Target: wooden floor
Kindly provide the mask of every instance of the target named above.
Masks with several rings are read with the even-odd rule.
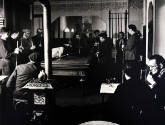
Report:
[[[103,103],[102,102],[102,97],[100,93],[99,92],[99,86],[93,85],[87,85],[85,88],[85,95],[82,95],[82,88],[80,83],[75,79],[73,81],[65,80],[61,82],[63,83],[58,83],[61,85],[61,89],[59,86],[59,89],[56,94],[56,108],[55,112],[56,116],[56,120],[54,117],[54,123],[61,124],[79,124],[87,121],[96,120],[105,120],[107,119],[107,115],[106,110]],[[89,84],[93,84],[91,83],[86,83]],[[108,100],[108,95],[107,98]]]
[[[48,125],[52,124],[57,125],[76,125],[89,121],[102,120],[111,121],[109,117],[109,113],[104,103],[102,103],[102,97],[98,90],[100,89],[99,85],[95,85],[94,83],[86,83],[85,88],[85,93],[83,96],[82,91],[82,87],[77,78],[65,78],[61,77],[63,78],[55,78],[57,82],[56,82],[54,86],[56,86],[55,89],[56,94],[55,99],[54,97],[56,103],[52,105],[51,104],[51,109],[48,116],[46,117],[46,121],[39,123],[41,125]],[[15,124],[19,125],[15,122],[21,121],[21,117],[20,116],[19,120],[15,120],[16,115],[13,115],[8,109],[7,112],[5,111],[4,115],[1,120],[1,125],[8,125]],[[36,125],[36,123],[32,122],[26,123],[22,122],[21,124],[28,125]],[[105,103],[107,101],[110,96],[108,94],[105,99]],[[4,107],[8,108],[7,105]]]

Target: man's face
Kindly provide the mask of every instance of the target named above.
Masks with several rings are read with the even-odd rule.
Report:
[[[24,34],[24,38],[28,39],[30,37],[31,33],[29,32],[25,32]]]
[[[100,37],[100,42],[104,42],[106,40],[102,37]]]
[[[123,37],[125,36],[121,33],[119,33],[119,39],[125,38]]]
[[[151,59],[150,61],[149,59],[149,64],[148,64],[150,72],[154,75],[155,74],[159,73],[160,69],[160,67],[157,63],[155,59]]]
[[[19,36],[19,32],[11,34],[11,38],[13,39],[17,39]]]
[[[38,35],[42,37],[43,36],[43,32],[40,28],[37,33]]]
[[[132,33],[132,29],[129,29],[128,27],[128,34],[131,34]]]
[[[1,39],[6,40],[7,40],[8,36],[9,38],[9,33],[8,32],[4,32],[1,37]]]

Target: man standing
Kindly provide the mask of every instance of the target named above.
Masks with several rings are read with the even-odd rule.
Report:
[[[117,59],[117,63],[122,64],[123,62],[123,51],[126,44],[126,40],[124,34],[124,32],[119,32],[119,38],[116,42],[116,47],[117,53],[116,57]]]
[[[15,49],[13,53],[10,49],[10,48],[9,44],[10,45],[9,41],[10,43],[9,38],[9,30],[7,28],[3,28],[1,32],[0,43],[0,66],[1,74],[4,75],[10,75],[11,71],[11,57],[15,55],[13,54],[17,54],[19,53],[19,49]]]
[[[128,32],[130,36],[127,41],[127,44],[124,49],[125,51],[125,61],[132,62],[136,62],[138,60],[139,56],[139,47],[140,37],[137,33],[137,29],[135,25],[131,24],[128,26]]]
[[[104,81],[105,81],[105,79],[110,77],[111,75],[112,68],[111,70],[112,64],[112,44],[110,40],[108,40],[107,35],[106,33],[100,33],[99,36],[100,41],[99,48],[92,56],[91,63],[90,61],[90,66],[89,77],[92,77],[90,78],[96,81],[94,81],[100,88],[100,83]]]
[[[20,54],[19,53],[19,57],[18,60],[19,64],[27,63],[29,61],[28,58],[29,54],[30,54],[35,51],[36,47],[33,42],[31,37],[31,33],[29,29],[24,29],[22,30],[23,34],[23,35],[19,42],[21,42],[19,44],[19,48],[22,50]]]
[[[14,55],[19,53],[19,49],[18,48],[14,50],[11,50],[11,46],[9,38],[9,30],[5,27],[4,26],[1,30],[0,37],[0,75],[4,75],[9,76],[11,74],[12,70],[12,68],[11,60],[13,56],[15,59]],[[0,121],[3,116],[4,118],[4,107],[6,104],[4,103],[6,100],[5,85],[7,80],[7,78],[3,80],[2,79],[0,86]]]
[[[43,60],[44,54],[44,43],[43,32],[44,31],[40,28],[37,29],[37,34],[36,35],[32,37],[33,44],[35,45],[36,49],[36,51],[40,53]]]

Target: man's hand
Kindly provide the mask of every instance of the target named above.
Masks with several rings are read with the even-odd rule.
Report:
[[[41,70],[39,74],[38,73],[38,77],[39,81],[45,81],[47,77],[47,76],[44,70]]]
[[[32,50],[36,49],[36,46],[34,45],[33,44],[30,48],[30,50]]]
[[[147,77],[147,81],[151,84],[149,85],[152,89],[153,87],[156,83],[155,81],[150,73],[148,73]]]
[[[14,52],[15,54],[19,54],[20,51],[19,48],[15,48]]]

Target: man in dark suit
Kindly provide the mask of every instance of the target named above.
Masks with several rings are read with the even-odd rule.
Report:
[[[36,35],[32,37],[33,44],[35,45],[36,49],[36,51],[40,53],[43,60],[44,56],[43,58],[44,54],[44,50],[43,52],[44,48],[44,43],[43,30],[40,28],[37,29],[37,34]]]
[[[130,36],[127,41],[127,44],[124,49],[125,51],[125,61],[131,61],[129,62],[137,61],[139,57],[138,58],[139,54],[139,50],[140,40],[140,36],[138,35],[136,26],[132,24],[131,23],[128,27],[128,32]]]
[[[27,98],[29,97],[25,94],[29,94],[23,90],[23,86],[24,86],[34,78],[37,78],[39,73],[42,72],[43,72],[43,70],[40,66],[40,57],[39,53],[36,52],[29,55],[29,60],[30,60],[29,62],[25,64],[21,64],[16,67],[14,71],[9,78],[7,83],[6,86],[7,88],[12,90],[13,92],[14,90],[13,96],[14,94],[14,98]]]
[[[139,79],[136,65],[131,63],[126,63],[125,70],[125,79],[124,83],[119,85],[116,90],[113,96],[113,100],[110,101],[112,101],[111,106],[112,109],[111,110],[115,121],[121,125],[142,125],[141,116],[142,110],[142,106],[144,102],[142,98],[146,98],[143,96],[147,95],[143,93],[147,93],[145,87],[146,89],[144,82],[140,81],[140,79]]]
[[[122,125],[129,125],[127,124],[136,125],[156,125],[154,124],[160,125],[164,125],[165,123],[164,119],[165,115],[165,85],[165,61],[163,57],[159,55],[154,55],[150,57],[148,65],[149,67],[149,72],[146,79],[146,82],[143,82],[138,79],[137,75],[138,73],[136,69],[128,69],[128,67],[125,71],[126,76],[125,74],[127,80],[122,84],[118,86],[115,92],[114,96],[113,105],[113,109],[111,110],[115,109],[114,114],[121,124]],[[136,64],[129,63],[132,65],[135,65],[136,68]]]
[[[98,49],[94,54],[93,52],[92,58],[90,64],[89,73],[89,77],[91,77],[90,79],[96,80],[91,82],[93,82],[100,86],[101,82],[105,81],[106,78],[110,78],[111,77],[112,69],[112,42],[107,38],[107,34],[103,32],[99,34],[100,43]]]
[[[31,116],[33,105],[32,107],[33,101],[33,96],[32,92],[27,90],[23,88],[26,84],[35,78],[44,78],[41,76],[45,75],[44,71],[43,70],[40,66],[40,57],[39,53],[35,52],[29,55],[29,62],[25,64],[21,64],[16,67],[14,71],[9,78],[6,85],[7,89],[7,92],[8,96],[6,96],[6,100],[8,100],[8,103],[6,103],[7,106],[11,108],[11,107],[14,103],[14,107],[15,114],[13,115],[17,117],[14,117],[14,124],[20,125],[25,124],[30,120],[27,118],[31,118],[32,114]],[[6,116],[8,116],[12,113],[8,111]],[[12,96],[13,98],[13,104],[12,103]],[[11,121],[6,121],[9,122]],[[9,124],[11,124],[10,122]]]
[[[145,107],[143,112],[145,121],[146,123],[144,124],[156,125],[154,124],[164,125],[165,123],[164,119],[165,115],[165,61],[163,57],[159,55],[154,55],[149,58],[148,67],[149,65],[149,71],[147,75],[146,81],[148,89],[148,104],[146,104],[146,107]]]
[[[23,34],[19,41],[19,46],[20,50],[21,50],[19,55],[18,56],[18,64],[23,64],[28,62],[28,60],[29,62],[28,57],[31,53],[36,51],[36,47],[32,40],[31,33],[32,32],[28,29],[23,29],[22,32]]]
[[[11,44],[9,38],[9,31],[8,29],[4,27],[4,28],[1,29],[0,45],[0,70],[2,75],[10,75],[12,71],[11,70],[11,59],[14,55],[19,53],[19,50],[17,49],[13,50],[9,49],[11,48]]]
[[[123,50],[126,44],[126,40],[125,37],[124,32],[119,32],[119,38],[116,42],[116,47],[117,53],[116,57],[117,59],[117,63],[122,64],[123,62]]]

